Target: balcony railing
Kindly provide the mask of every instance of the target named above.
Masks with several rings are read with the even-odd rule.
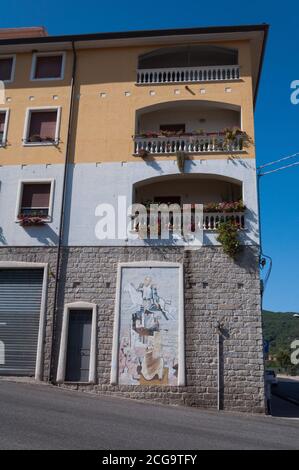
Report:
[[[184,67],[155,69],[143,69],[137,70],[137,84],[150,84],[171,83],[175,83],[221,81],[225,81],[240,80],[240,70],[239,65],[226,65],[224,66],[212,66],[190,67],[182,68]]]
[[[182,136],[166,137],[162,136],[158,137],[144,137],[134,136],[135,147],[134,150],[134,154],[138,156],[145,156],[148,154],[174,154],[179,151],[190,153],[229,152],[239,152],[244,150],[244,136],[240,135],[230,141],[223,135],[215,134],[213,135],[202,135]]]
[[[218,212],[220,213],[204,213],[203,216],[203,230],[217,230],[219,223],[225,222],[230,220],[231,221],[232,221],[237,225],[239,229],[245,229],[245,217],[243,212],[229,213],[224,213]]]
[[[196,221],[199,228],[205,231],[217,231],[219,224],[224,222],[231,221],[241,230],[245,230],[245,216],[244,212],[235,212],[231,213],[219,212],[203,213],[202,221],[198,220]],[[150,213],[148,210],[147,216],[133,217],[133,232],[146,234],[145,238],[150,236],[151,232],[156,232],[161,239],[161,220],[160,216],[154,217],[154,223],[151,222]],[[195,221],[192,215],[189,230],[190,234],[196,231]],[[170,221],[167,228],[170,234],[174,231],[173,219],[170,215]],[[178,227],[182,226],[183,216],[181,220],[174,222]],[[183,228],[182,233],[183,235]]]

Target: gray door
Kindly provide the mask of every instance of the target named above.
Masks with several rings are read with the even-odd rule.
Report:
[[[67,350],[66,373],[65,381],[84,382],[89,382],[89,376],[90,354],[91,335],[92,310],[70,310],[69,315],[68,341]]]
[[[31,376],[35,374],[38,336],[41,305],[41,301],[44,269],[0,269],[0,336],[1,346],[4,351],[0,358],[0,375],[22,375]]]

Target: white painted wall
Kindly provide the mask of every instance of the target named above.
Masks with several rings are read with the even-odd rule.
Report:
[[[30,165],[18,166],[6,166],[0,167],[0,180],[1,184],[0,191],[0,246],[37,246],[44,245],[48,246],[55,245],[58,239],[58,235],[63,178],[63,165]],[[23,228],[16,221],[16,209],[19,181],[24,180],[29,180],[51,179],[55,179],[53,201],[53,214],[52,221],[44,226]]]
[[[0,167],[0,246],[51,246],[57,243],[58,235],[63,177],[63,165],[29,165],[27,166],[10,166]],[[70,165],[67,192],[66,211],[65,242],[72,246],[128,245],[126,244],[141,245],[145,244],[142,240],[130,241],[121,240],[107,241],[96,239],[95,228],[99,218],[95,214],[96,207],[102,203],[110,203],[115,207],[117,215],[117,203],[119,195],[126,197],[128,206],[133,202],[133,185],[140,181],[160,176],[173,175],[185,176],[179,174],[176,161],[166,160],[147,163],[136,157],[136,162],[98,164],[92,163],[86,164]],[[218,160],[206,160],[187,161],[185,169],[189,175],[220,175],[240,180],[243,185],[243,200],[248,209],[246,216],[247,228],[243,238],[245,243],[258,243],[257,203],[256,192],[255,161],[250,159]],[[55,178],[53,214],[53,221],[45,226],[24,228],[15,222],[16,201],[19,181],[23,179],[39,179],[43,178]],[[215,234],[205,234],[204,243],[215,243]],[[119,213],[124,214],[127,210],[123,208]]]
[[[67,242],[71,245],[121,245],[132,244],[141,245],[145,243],[140,240],[127,242],[118,240],[112,243],[100,241],[96,238],[95,227],[100,218],[95,216],[95,210],[98,204],[105,203],[112,204],[116,209],[117,215],[117,199],[119,195],[126,196],[128,205],[133,202],[133,185],[139,181],[160,176],[179,174],[176,162],[172,160],[146,163],[136,158],[137,162],[122,163],[82,164],[72,167],[73,177],[69,178],[68,199],[72,199],[72,205],[67,204],[70,212]],[[255,162],[249,159],[239,160],[226,160],[195,160],[186,162],[186,172],[194,175],[198,174],[219,175],[225,176],[239,180],[243,183],[243,200],[248,209],[246,216],[248,229],[243,238],[246,243],[258,243],[257,203],[256,192]],[[215,234],[205,234],[204,243],[215,243]],[[125,212],[124,208],[121,213]]]

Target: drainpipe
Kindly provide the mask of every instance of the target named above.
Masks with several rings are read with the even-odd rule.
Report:
[[[259,267],[263,266],[263,258],[266,258],[269,262],[269,272],[266,278],[270,276],[272,268],[272,259],[270,256],[263,254],[263,242],[261,224],[261,211],[260,207],[261,203],[261,191],[260,184],[262,175],[257,167],[256,172],[257,198],[258,211],[258,219],[259,241]],[[269,398],[269,391],[265,377],[265,357],[263,351],[264,367],[264,404],[266,411],[266,413],[271,414],[271,389]],[[260,302],[261,316],[263,311],[263,298],[264,294],[265,284],[261,279],[259,274],[260,282]],[[264,340],[263,328],[262,330],[262,337]],[[263,326],[262,321],[261,317],[261,326]]]
[[[71,148],[72,126],[73,116],[74,110],[75,88],[77,61],[77,57],[74,40],[72,42],[73,60],[71,81],[70,88],[70,102],[69,111],[68,128],[66,149],[63,173],[63,181],[60,216],[59,231],[57,249],[56,268],[53,313],[52,333],[50,353],[50,374],[49,381],[53,383],[55,382],[53,371],[53,360],[54,340],[54,336],[56,320],[56,314],[58,307],[58,300],[59,284],[60,280],[59,275],[60,270],[61,252],[64,234],[65,213],[66,197],[66,193],[68,178],[68,166],[70,159]]]
[[[217,410],[220,411],[221,409],[221,338],[222,340],[221,325],[219,321],[218,320],[216,330],[217,328]]]
[[[217,338],[217,349],[218,365],[217,384],[217,410],[220,411],[220,399],[221,401],[220,393],[221,381],[220,376],[221,372],[220,361],[220,348],[221,336],[219,332],[218,331]]]

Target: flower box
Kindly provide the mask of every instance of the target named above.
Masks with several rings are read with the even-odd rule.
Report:
[[[31,216],[19,215],[18,218],[20,225],[24,227],[33,226],[39,226],[44,225],[47,221],[44,217],[36,216]]]

